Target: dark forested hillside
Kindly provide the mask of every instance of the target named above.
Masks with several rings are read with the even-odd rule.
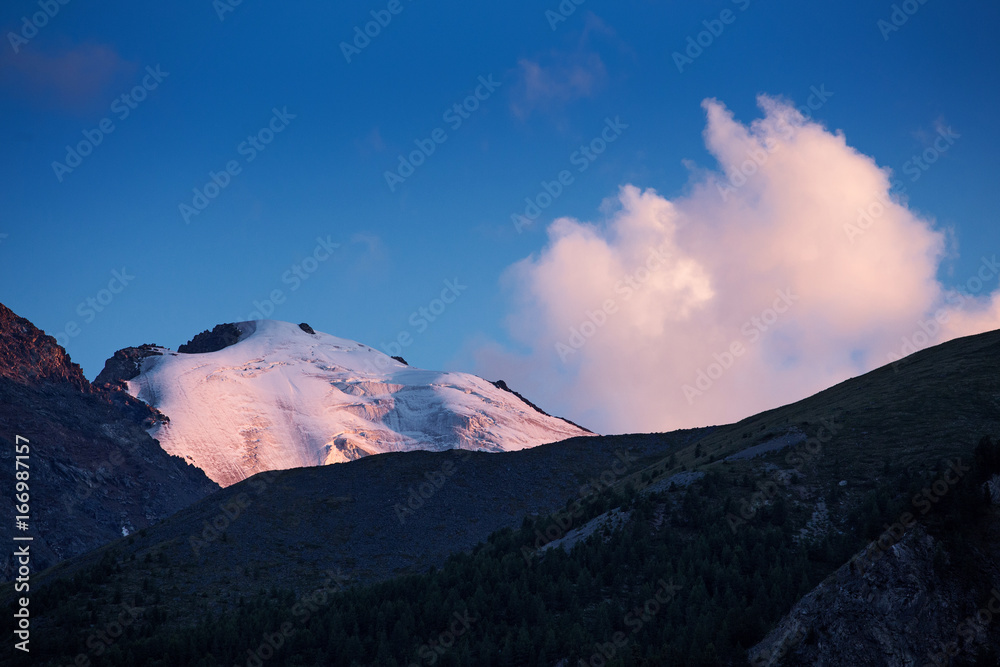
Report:
[[[61,625],[102,627],[122,609],[133,609],[136,619],[94,664],[119,665],[233,664],[268,654],[273,665],[385,665],[432,664],[530,665],[579,664],[745,664],[747,654],[797,601],[870,541],[879,544],[879,522],[905,511],[931,477],[901,474],[885,482],[839,534],[814,539],[797,532],[811,519],[779,496],[743,526],[729,519],[742,495],[755,493],[753,486],[729,485],[714,471],[686,487],[657,491],[595,494],[553,515],[495,533],[470,553],[454,556],[440,569],[369,586],[353,585],[349,572],[331,571],[317,589],[300,593],[271,586],[263,575],[257,593],[240,597],[233,608],[219,614],[208,601],[195,618],[170,613],[172,571],[191,567],[151,552],[140,556],[127,542],[107,551],[99,563],[49,587],[40,603],[48,619]],[[965,476],[927,515],[916,511],[916,525],[933,534],[954,554],[994,517],[982,485],[1000,470],[1000,445],[983,438]],[[46,653],[67,663],[79,648],[79,638],[68,635],[48,645]],[[575,528],[596,524],[598,529],[567,552],[559,541]],[[955,571],[973,581],[980,563],[967,557]],[[853,560],[858,569],[871,557],[871,547]],[[986,641],[974,655],[986,655],[992,644]],[[815,635],[801,639],[807,646]]]
[[[970,625],[1000,579],[1000,528],[994,508],[999,500],[1000,334],[993,333],[947,343],[794,404],[726,426],[684,433],[586,438],[505,454],[429,453],[386,454],[343,465],[285,471],[232,486],[163,522],[43,573],[34,600],[38,647],[32,664],[159,665],[643,665],[922,664],[947,649],[954,664],[992,664],[1000,641],[1000,622]],[[423,483],[428,495],[408,503]]]

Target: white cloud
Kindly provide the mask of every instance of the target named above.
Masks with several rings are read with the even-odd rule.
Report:
[[[476,358],[480,374],[503,376],[543,407],[603,432],[650,431],[726,422],[792,401],[885,363],[922,329],[937,330],[934,336],[916,336],[917,347],[1000,326],[1000,298],[985,296],[996,288],[996,269],[983,280],[978,296],[951,297],[935,277],[947,249],[945,235],[890,193],[890,173],[848,145],[843,134],[830,132],[781,101],[762,96],[758,101],[764,115],[745,127],[720,102],[707,100],[706,144],[721,170],[694,175],[688,194],[671,201],[628,184],[620,189],[616,212],[602,225],[562,217],[551,224],[545,249],[509,268],[503,279],[514,303],[507,322],[513,338],[527,351],[516,353],[494,344],[480,346]]]

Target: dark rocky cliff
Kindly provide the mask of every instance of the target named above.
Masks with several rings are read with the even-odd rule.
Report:
[[[156,416],[152,409],[109,384],[92,386],[53,338],[0,304],[0,484],[6,492],[0,496],[0,511],[12,519],[0,524],[0,538],[10,543],[14,531],[15,441],[19,435],[30,443],[29,473],[30,513],[29,530],[20,534],[32,535],[32,568],[36,571],[95,548],[123,534],[152,525],[218,489],[201,470],[163,451],[144,429]],[[14,567],[10,555],[0,560],[0,579],[10,579]]]
[[[1000,515],[994,505],[988,515],[957,526],[952,524],[943,535],[918,523],[905,528],[899,523],[887,528],[882,549],[872,544],[799,600],[776,628],[748,653],[752,667],[864,665],[907,667],[915,665],[999,665],[996,648],[1000,643]]]

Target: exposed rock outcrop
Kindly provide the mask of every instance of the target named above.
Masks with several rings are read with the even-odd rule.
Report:
[[[245,332],[239,325],[231,323],[217,325],[211,330],[206,330],[193,337],[188,343],[180,345],[176,351],[190,354],[201,353],[211,353],[225,348],[237,343]]]
[[[124,389],[127,381],[133,379],[140,373],[142,360],[148,357],[162,354],[158,345],[144,344],[137,347],[130,347],[119,350],[105,362],[105,367],[94,380],[95,385],[109,388]]]
[[[800,600],[774,630],[749,651],[750,664],[755,667],[797,665],[837,666],[844,665],[899,666],[997,664],[995,654],[991,653],[1000,636],[1000,521],[995,515],[977,529],[975,542],[966,544],[961,553],[928,533],[919,523],[912,526],[898,542],[887,549],[876,559],[866,558],[867,567],[859,569],[853,562],[846,564]]]
[[[30,321],[17,315],[4,305],[0,304],[0,368],[0,376],[26,386],[37,387],[47,384],[66,384],[80,391],[89,391],[90,387],[79,366],[71,361],[69,356],[53,337],[36,328]]]
[[[518,392],[510,388],[503,379],[490,383],[498,388],[514,395],[527,405],[543,415],[552,416],[533,403]],[[556,418],[575,426],[589,433],[593,432],[565,418],[557,417]]]

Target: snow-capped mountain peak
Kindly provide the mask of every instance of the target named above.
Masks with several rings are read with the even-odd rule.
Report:
[[[167,452],[186,458],[223,487],[261,471],[335,463],[389,451],[464,449],[495,451],[517,450],[591,433],[567,421],[547,415],[511,391],[471,374],[433,371],[411,367],[366,345],[286,322],[264,320],[217,327],[175,351],[153,345],[123,350],[113,358],[132,370],[119,371],[130,392],[167,416],[149,431]]]

